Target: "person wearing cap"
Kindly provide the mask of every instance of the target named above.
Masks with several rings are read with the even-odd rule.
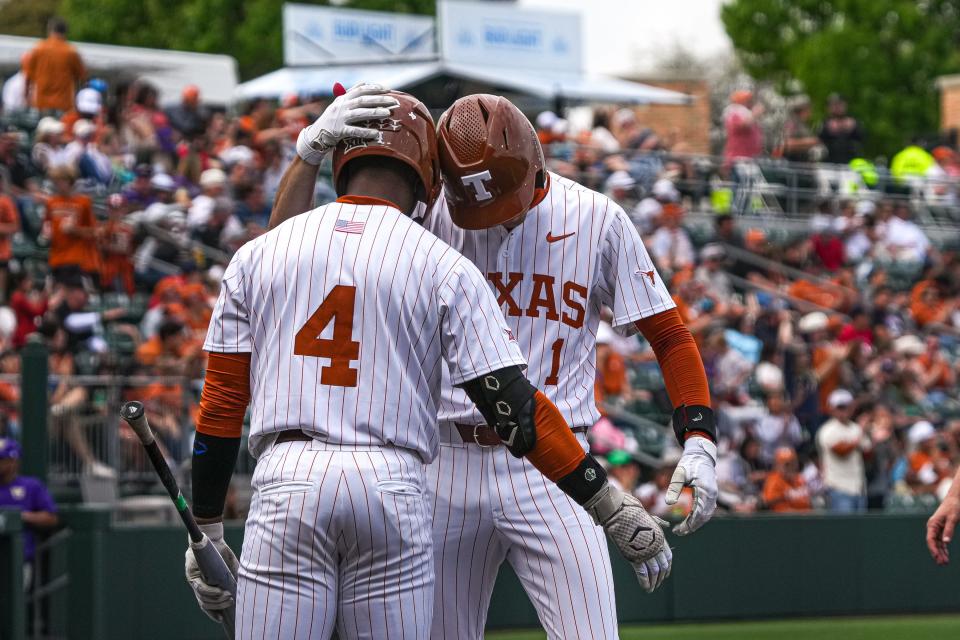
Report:
[[[180,103],[168,109],[166,114],[172,128],[176,131],[185,139],[190,140],[203,134],[206,130],[209,115],[201,103],[199,87],[191,84],[184,87],[181,93],[181,99]]]
[[[679,202],[681,198],[680,194],[673,182],[667,178],[660,178],[654,182],[650,192],[634,208],[630,213],[630,217],[638,226],[641,232],[645,234],[653,232],[657,222],[660,218],[666,205]]]
[[[120,291],[132,296],[135,292],[134,271],[131,259],[134,250],[135,228],[125,219],[128,211],[128,206],[121,194],[117,193],[109,196],[107,200],[108,219],[102,226],[98,235],[98,242],[101,253],[100,283],[104,291]]]
[[[57,165],[66,164],[66,159],[64,155],[63,139],[64,127],[62,123],[55,118],[49,116],[43,118],[39,121],[35,130],[34,144],[31,157],[38,168],[45,171]]]
[[[920,420],[912,425],[907,432],[907,440],[910,451],[907,461],[908,465],[906,480],[913,492],[917,494],[933,494],[937,491],[940,481],[949,475],[950,461],[940,447],[941,435],[933,425],[928,420]]]
[[[794,450],[804,442],[804,435],[798,420],[793,413],[782,392],[775,391],[767,393],[766,402],[766,414],[760,419],[755,428],[754,433],[761,445],[761,458],[768,464],[774,462],[774,456],[776,451],[784,447]]]
[[[721,243],[707,243],[700,252],[700,265],[696,269],[694,275],[695,279],[701,282],[717,297],[727,302],[731,301],[734,291],[732,282],[723,265],[726,259],[726,251]]]
[[[37,534],[57,527],[59,522],[56,504],[42,481],[37,478],[19,475],[21,451],[19,444],[11,438],[0,438],[0,507],[18,508],[24,527],[23,541],[24,545],[25,576],[25,588],[29,589],[32,579],[32,565],[35,555]]]
[[[785,513],[808,512],[812,509],[809,489],[806,484],[804,477],[799,472],[799,465],[795,451],[788,447],[779,447],[775,452],[773,457],[774,461],[773,469],[766,477],[762,491],[763,503],[768,510],[779,513]]]
[[[131,211],[135,211],[144,209],[157,201],[153,188],[151,186],[151,179],[153,175],[153,168],[148,164],[143,163],[136,166],[134,170],[134,180],[121,192],[124,198]]]
[[[692,242],[687,232],[682,225],[685,212],[682,205],[675,203],[671,203],[664,206],[659,219],[660,226],[652,236],[650,242],[650,252],[661,272],[672,273],[693,268],[696,257]]]
[[[759,121],[759,117],[763,112],[762,105],[755,103],[753,92],[748,90],[733,91],[730,97],[730,102],[723,112],[723,121],[726,134],[726,140],[723,153],[724,159],[729,162],[739,159],[750,159],[759,156],[763,151],[763,134]]]
[[[88,87],[80,90],[77,94],[75,102],[75,109],[65,114],[61,119],[67,133],[73,132],[74,137],[76,134],[74,128],[77,121],[86,120],[94,124],[94,132],[99,131],[104,125],[102,114],[102,95],[96,90]]]
[[[809,97],[805,95],[795,96],[789,106],[790,115],[784,125],[783,131],[782,158],[792,162],[810,162],[818,160],[825,151],[818,138],[813,132],[810,125],[811,105]]]
[[[32,107],[43,112],[65,113],[74,107],[74,96],[86,74],[82,60],[76,49],[66,41],[67,25],[63,19],[55,16],[50,19],[47,26],[48,37],[36,45],[30,52],[24,71],[26,78],[26,91]]]
[[[866,482],[864,462],[864,452],[869,451],[870,443],[857,423],[853,421],[854,399],[851,393],[845,389],[836,389],[829,395],[828,403],[830,419],[821,426],[816,435],[816,440],[822,465],[823,483],[827,493],[828,510],[837,513],[853,513],[866,510]]]
[[[91,199],[87,196],[74,193],[73,188],[76,177],[75,171],[69,167],[56,167],[48,173],[54,187],[54,195],[47,200],[44,228],[48,230],[50,243],[48,262],[55,280],[61,282],[74,275],[90,274],[98,271],[98,254],[95,241],[98,225],[93,213]]]
[[[613,484],[626,493],[634,493],[638,485],[641,474],[641,469],[639,461],[627,451],[623,449],[617,449],[608,453],[606,457],[608,476]]]
[[[187,216],[187,228],[194,229],[206,224],[211,216],[217,199],[225,194],[227,185],[227,176],[221,169],[211,168],[202,172],[199,182],[202,192],[194,198]]]

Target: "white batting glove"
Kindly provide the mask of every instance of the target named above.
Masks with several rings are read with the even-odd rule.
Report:
[[[633,567],[642,588],[649,593],[661,585],[671,572],[672,552],[666,543],[662,527],[669,526],[666,522],[648,513],[638,499],[609,484],[583,505],[597,524],[603,527],[607,535],[623,556]]]
[[[348,138],[359,138],[367,140],[376,140],[380,131],[355,125],[366,121],[382,119],[388,117],[392,108],[399,106],[397,99],[384,94],[388,90],[379,85],[360,82],[344,94],[334,99],[312,124],[302,129],[298,137],[296,147],[299,158],[312,165],[319,165],[327,154],[342,140]]]
[[[693,436],[686,440],[683,453],[672,477],[665,499],[668,506],[677,503],[684,486],[693,488],[694,502],[691,513],[678,525],[672,531],[678,535],[686,535],[697,530],[711,518],[715,510],[718,492],[715,468],[717,457],[717,446],[708,439],[700,436]]]
[[[221,611],[230,608],[233,604],[233,595],[228,591],[205,583],[193,551],[193,543],[191,542],[185,554],[185,572],[187,581],[193,590],[196,598],[202,610],[217,623],[221,621]],[[223,522],[215,523],[199,525],[200,529],[208,538],[223,558],[230,572],[236,577],[240,563],[233,552],[223,539]]]

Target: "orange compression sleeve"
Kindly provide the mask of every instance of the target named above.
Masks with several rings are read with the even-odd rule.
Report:
[[[709,386],[702,360],[697,346],[690,331],[684,324],[677,309],[670,309],[637,321],[635,325],[644,337],[651,345],[661,369],[669,397],[674,407],[697,405],[707,407],[711,406]]]
[[[550,480],[556,482],[573,472],[584,459],[586,455],[581,445],[558,409],[539,389],[535,395],[534,423],[536,430],[536,439],[535,446],[525,457]]]
[[[243,420],[250,398],[250,353],[216,353],[210,352],[206,375],[201,397],[199,414],[196,427],[198,432],[223,438],[241,438]]]

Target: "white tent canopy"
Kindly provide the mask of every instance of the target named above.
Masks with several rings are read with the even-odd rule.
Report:
[[[334,83],[339,82],[348,87],[360,81],[366,81],[397,89],[405,89],[440,75],[446,75],[506,88],[548,100],[558,97],[579,102],[612,102],[638,104],[687,104],[691,99],[684,94],[630,81],[605,76],[585,75],[574,72],[549,72],[502,68],[435,61],[370,65],[340,65],[317,67],[286,67],[242,84],[237,88],[236,99],[279,98],[288,94],[330,95]]]
[[[141,78],[158,86],[161,103],[177,102],[183,87],[191,84],[200,86],[204,102],[216,104],[228,104],[234,97],[238,77],[236,61],[232,56],[74,42],[90,75],[119,76],[130,80]],[[12,70],[19,67],[21,56],[37,44],[38,39],[13,36],[0,36],[0,69]]]

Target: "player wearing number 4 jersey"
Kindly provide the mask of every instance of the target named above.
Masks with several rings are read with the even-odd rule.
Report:
[[[425,220],[425,225],[480,267],[507,318],[508,326],[531,363],[528,374],[558,406],[585,451],[584,430],[598,418],[593,399],[596,330],[602,305],[613,309],[615,327],[625,334],[639,329],[651,342],[662,367],[668,392],[675,405],[674,430],[686,449],[671,483],[670,500],[675,501],[684,485],[694,488],[696,508],[676,532],[684,535],[708,521],[716,504],[714,424],[704,370],[697,350],[624,211],[604,197],[544,170],[543,154],[529,121],[507,100],[493,96],[471,96],[457,101],[438,123],[445,197]],[[607,526],[606,516],[593,513],[593,521],[530,465],[507,453],[481,413],[446,379],[441,394],[440,455],[429,469],[433,506],[437,582],[432,638],[481,638],[489,600],[499,566],[506,558],[518,573],[551,638],[617,638],[611,571],[606,546],[594,523]],[[311,197],[316,171],[303,151],[284,177],[271,223],[279,223]],[[665,547],[654,561],[634,564],[641,586],[652,591],[669,574],[670,550]],[[301,141],[319,139],[336,127],[331,110],[301,133]]]
[[[410,95],[394,93],[355,106],[384,117],[350,138],[335,138],[334,179],[340,197],[336,203],[305,212],[239,249],[226,270],[204,347],[210,352],[193,455],[194,513],[231,568],[239,563],[223,541],[221,516],[247,405],[252,405],[249,446],[257,461],[238,577],[236,638],[329,638],[335,629],[341,638],[429,638],[433,608],[434,569],[425,465],[435,458],[439,444],[436,426],[441,370],[472,399],[507,449],[530,462],[599,519],[631,563],[653,562],[665,544],[661,528],[638,504],[625,499],[607,483],[601,466],[583,452],[557,408],[523,377],[524,359],[477,267],[409,218],[418,208],[432,204],[440,188],[435,129],[428,111]],[[212,616],[231,603],[229,594],[204,582],[191,549],[186,551],[186,575],[202,608]],[[388,101],[397,108],[391,113],[375,102]]]

